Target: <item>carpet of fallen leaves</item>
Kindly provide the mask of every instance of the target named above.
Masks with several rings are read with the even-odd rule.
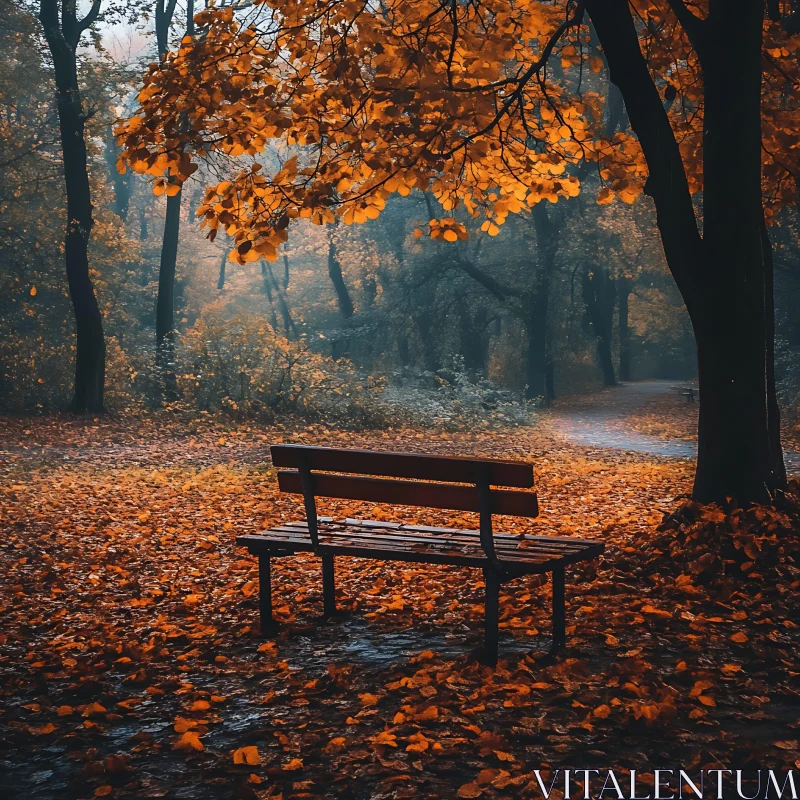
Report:
[[[84,420],[0,419],[0,792],[4,798],[496,798],[541,796],[531,770],[555,767],[800,766],[800,671],[798,667],[798,498],[787,497],[783,508],[727,512],[680,503],[691,479],[691,462],[568,446],[547,433],[547,426],[486,434],[435,434],[411,431],[347,434],[316,427],[274,428],[161,418]],[[568,571],[568,649],[555,660],[548,655],[549,585],[533,577],[506,585],[501,598],[501,661],[494,671],[474,659],[482,634],[482,584],[478,570],[337,559],[338,603],[347,613],[333,622],[321,621],[320,564],[312,555],[278,560],[273,594],[282,631],[268,640],[257,635],[257,565],[233,538],[303,514],[296,498],[278,495],[267,446],[282,441],[533,459],[543,514],[536,521],[511,521],[505,529],[602,538],[608,544],[604,558]],[[472,525],[470,516],[328,501],[322,512]]]

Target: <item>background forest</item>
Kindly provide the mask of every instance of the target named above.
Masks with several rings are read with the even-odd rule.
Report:
[[[234,164],[219,158],[200,167],[176,198],[154,195],[147,177],[117,171],[118,148],[111,130],[116,119],[132,114],[143,68],[158,57],[153,18],[172,40],[184,32],[186,9],[159,3],[141,12],[135,24],[110,27],[80,48],[79,77],[88,115],[86,136],[95,220],[90,246],[91,274],[103,316],[107,351],[105,404],[110,411],[131,411],[163,406],[186,411],[214,411],[270,418],[288,412],[355,425],[437,420],[447,425],[525,418],[532,404],[622,381],[661,378],[685,381],[696,375],[692,327],[665,263],[649,198],[598,204],[591,164],[581,167],[582,193],[511,215],[501,230],[483,231],[463,212],[470,238],[453,242],[428,237],[428,221],[437,217],[432,195],[415,190],[404,197],[393,196],[381,216],[362,225],[297,223],[277,262],[257,261],[241,265],[228,258],[233,246],[223,234],[211,243],[194,218],[206,186],[234,172]],[[64,183],[50,58],[36,16],[21,4],[4,1],[0,37],[0,405],[4,411],[47,411],[68,406],[74,371],[74,324],[63,267]],[[792,409],[800,391],[800,259],[797,211],[787,209],[772,222],[776,258],[777,354],[781,400]],[[157,369],[157,297],[178,235],[174,262],[174,355]],[[605,103],[608,129],[628,126],[619,102],[612,94]],[[603,73],[589,75],[593,90],[609,95]],[[291,154],[278,149],[270,155],[277,165]],[[165,235],[168,202],[173,206],[170,232]]]

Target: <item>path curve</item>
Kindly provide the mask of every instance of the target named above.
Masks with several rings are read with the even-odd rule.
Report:
[[[554,431],[572,444],[590,447],[618,449],[650,454],[655,456],[695,459],[697,454],[697,440],[665,439],[640,433],[625,427],[625,421],[633,412],[642,410],[653,400],[665,394],[675,394],[676,381],[652,380],[625,384],[602,391],[583,399],[575,406],[556,407],[548,413]],[[793,472],[800,472],[800,452],[786,451],[785,456],[787,467]]]

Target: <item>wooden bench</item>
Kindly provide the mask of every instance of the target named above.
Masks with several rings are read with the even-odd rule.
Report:
[[[682,386],[678,387],[678,391],[681,396],[685,397],[688,403],[694,403],[696,399],[699,399],[699,389],[691,386]]]
[[[330,616],[336,613],[334,557],[341,556],[429,563],[481,568],[485,583],[485,643],[483,660],[492,666],[497,662],[499,589],[502,584],[520,576],[552,572],[552,646],[555,651],[565,643],[565,566],[599,556],[605,548],[601,542],[572,538],[494,533],[492,514],[534,518],[539,513],[536,494],[525,490],[533,486],[533,466],[521,462],[304,446],[283,444],[270,447],[273,465],[280,468],[278,479],[280,491],[303,495],[306,520],[278,525],[262,533],[239,536],[236,541],[259,558],[259,608],[262,633],[273,629],[270,559],[307,551],[321,556],[324,615]],[[318,496],[396,505],[479,512],[479,531],[349,518],[340,521],[317,515],[316,500]]]

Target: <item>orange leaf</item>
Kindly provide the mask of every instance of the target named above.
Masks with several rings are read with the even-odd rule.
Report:
[[[173,746],[177,749],[191,750],[200,751],[204,751],[204,746],[201,741],[199,736],[196,732],[189,730],[184,733],[179,741]]]
[[[235,764],[248,765],[252,766],[261,764],[261,758],[257,746],[246,746],[233,751],[233,759]]]

